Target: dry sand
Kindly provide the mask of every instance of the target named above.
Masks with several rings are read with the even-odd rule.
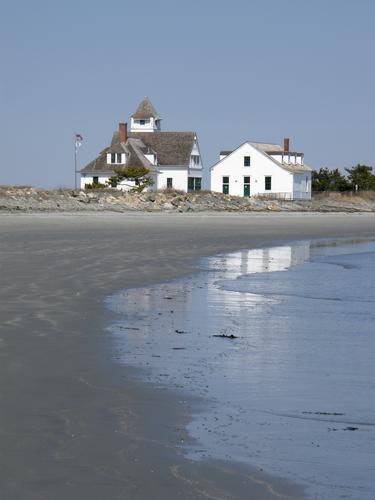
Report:
[[[375,233],[375,214],[337,214],[329,215],[299,214],[257,215],[115,214],[51,215],[1,215],[0,220],[1,331],[0,338],[0,387],[1,401],[0,424],[0,498],[6,500],[65,500],[160,499],[303,498],[302,489],[237,464],[221,462],[194,463],[184,459],[181,450],[181,439],[187,439],[183,429],[193,400],[182,404],[177,394],[145,387],[132,378],[130,369],[112,362],[108,336],[104,332],[104,326],[111,318],[102,301],[103,297],[118,289],[160,282],[195,271],[199,257],[242,248],[258,247],[299,239],[346,237],[373,237]]]

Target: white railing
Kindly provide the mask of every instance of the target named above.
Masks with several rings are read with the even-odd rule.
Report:
[[[311,199],[311,193],[302,191],[296,191],[292,193],[290,192],[278,192],[262,193],[254,196],[261,199],[278,200],[284,200],[288,201],[297,200],[307,200]]]

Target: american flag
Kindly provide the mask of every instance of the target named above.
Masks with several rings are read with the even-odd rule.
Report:
[[[83,136],[80,134],[76,133],[75,136],[75,143],[77,150],[81,145],[83,140]]]

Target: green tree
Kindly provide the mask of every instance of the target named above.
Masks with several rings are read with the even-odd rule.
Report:
[[[358,164],[354,167],[346,169],[348,173],[348,179],[351,186],[353,190],[375,190],[375,176],[372,172],[373,168],[374,167]]]
[[[115,175],[108,180],[108,184],[112,187],[116,187],[118,184],[124,180],[130,181],[135,183],[135,186],[132,186],[131,191],[141,192],[147,187],[153,185],[153,180],[149,176],[150,170],[145,167],[141,166],[127,166],[125,167],[119,167],[115,169]]]
[[[346,191],[351,189],[351,185],[343,174],[338,169],[330,170],[326,167],[322,167],[319,171],[312,171],[312,187],[313,191],[317,192],[328,191]]]

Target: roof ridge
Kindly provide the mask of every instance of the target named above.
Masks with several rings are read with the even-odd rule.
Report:
[[[248,142],[258,144],[267,144],[280,145],[275,142],[263,141],[256,141],[250,140],[246,142]]]
[[[158,135],[175,134],[192,134],[196,135],[198,134],[194,131],[156,131],[152,132],[138,131],[133,131],[129,133],[129,135],[138,134],[144,134],[149,136],[154,135],[154,136]]]
[[[278,161],[264,149],[255,147],[255,144],[260,144],[271,145],[271,143],[264,142],[262,143],[255,143],[251,141],[245,141],[236,148],[230,153],[222,159],[220,159],[211,166],[210,169],[211,170],[220,163],[225,161],[230,155],[234,153],[239,149],[246,144],[248,144],[256,149],[260,153],[281,168],[290,172],[300,172],[311,171],[312,169],[305,164],[286,164]],[[277,146],[280,147],[282,153],[282,149],[280,145]]]
[[[138,145],[133,143],[129,143],[129,148],[137,158],[144,167],[150,169],[148,170],[152,170],[154,166],[145,156],[141,150],[140,152]],[[131,152],[130,151],[129,159],[129,161],[131,156]]]

